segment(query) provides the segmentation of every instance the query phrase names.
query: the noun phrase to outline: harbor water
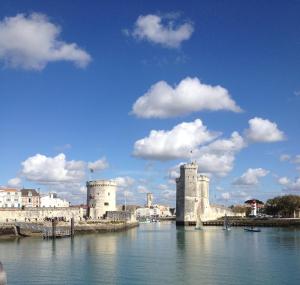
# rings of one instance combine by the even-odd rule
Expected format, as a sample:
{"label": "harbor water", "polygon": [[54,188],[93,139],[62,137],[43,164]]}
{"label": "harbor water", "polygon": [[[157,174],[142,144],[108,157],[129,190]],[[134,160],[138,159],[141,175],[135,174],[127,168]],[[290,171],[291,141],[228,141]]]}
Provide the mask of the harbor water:
{"label": "harbor water", "polygon": [[203,230],[196,230],[192,227],[176,227],[174,223],[164,223],[142,224],[138,228],[134,228],[124,232],[112,233],[79,235],[74,238],[58,239],[54,241],[37,238],[27,238],[11,240],[0,240],[0,257],[7,275],[8,285],[61,284],[71,285],[94,284],[173,284],[203,284],[207,285],[216,284],[270,284],[274,285],[279,284],[300,284],[300,229],[290,228],[263,228],[261,233],[244,232],[243,228],[234,228],[230,231],[225,231],[220,227],[207,227]]}

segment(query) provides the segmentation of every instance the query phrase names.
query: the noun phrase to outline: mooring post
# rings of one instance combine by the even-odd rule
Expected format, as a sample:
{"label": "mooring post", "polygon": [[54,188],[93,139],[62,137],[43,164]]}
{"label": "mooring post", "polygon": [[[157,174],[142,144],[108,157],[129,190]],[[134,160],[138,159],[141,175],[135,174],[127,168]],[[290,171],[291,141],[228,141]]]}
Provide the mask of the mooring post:
{"label": "mooring post", "polygon": [[56,239],[56,222],[54,218],[52,220],[52,238],[55,239]]}
{"label": "mooring post", "polygon": [[75,230],[74,229],[74,217],[72,217],[71,220],[71,237],[74,237]]}

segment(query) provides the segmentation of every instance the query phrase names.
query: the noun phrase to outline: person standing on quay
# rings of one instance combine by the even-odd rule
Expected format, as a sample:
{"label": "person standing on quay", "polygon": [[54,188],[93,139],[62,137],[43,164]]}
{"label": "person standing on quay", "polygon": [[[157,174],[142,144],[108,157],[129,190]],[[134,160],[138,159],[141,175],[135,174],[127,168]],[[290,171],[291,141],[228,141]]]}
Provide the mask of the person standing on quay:
{"label": "person standing on quay", "polygon": [[2,263],[0,261],[0,285],[7,285],[7,280],[5,271],[4,271]]}

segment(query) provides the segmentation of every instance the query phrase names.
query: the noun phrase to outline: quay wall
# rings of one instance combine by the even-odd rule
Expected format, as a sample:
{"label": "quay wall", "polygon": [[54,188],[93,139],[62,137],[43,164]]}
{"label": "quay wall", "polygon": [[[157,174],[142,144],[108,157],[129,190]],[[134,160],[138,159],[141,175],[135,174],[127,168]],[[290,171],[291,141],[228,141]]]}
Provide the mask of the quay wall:
{"label": "quay wall", "polygon": [[98,233],[111,232],[115,232],[127,230],[131,228],[138,227],[140,223],[136,222],[120,222],[118,223],[102,223],[86,224],[88,223],[83,224],[79,224],[75,225],[75,234],[82,233]]}
{"label": "quay wall", "polygon": [[[240,218],[242,219],[236,218],[229,219],[230,226],[235,227],[245,227],[243,226],[249,227],[253,226],[254,227],[300,227],[300,219],[294,218],[287,219],[281,218],[274,218],[260,219]],[[219,220],[212,220],[203,222],[204,227],[205,226],[223,226],[223,219]]]}
{"label": "quay wall", "polygon": [[5,208],[0,208],[0,222],[26,222],[24,221],[33,222],[39,222],[43,221],[48,218],[62,217],[69,221],[73,216],[75,221],[79,221],[82,220],[85,214],[85,210],[80,207],[67,207],[65,208],[27,208],[23,209]]}
{"label": "quay wall", "polygon": [[225,207],[216,205],[211,205],[209,209],[208,214],[202,221],[212,220],[216,220],[220,218],[225,216],[225,215],[229,216],[240,217],[244,217],[245,215],[246,214],[237,213],[233,212],[230,208]]}

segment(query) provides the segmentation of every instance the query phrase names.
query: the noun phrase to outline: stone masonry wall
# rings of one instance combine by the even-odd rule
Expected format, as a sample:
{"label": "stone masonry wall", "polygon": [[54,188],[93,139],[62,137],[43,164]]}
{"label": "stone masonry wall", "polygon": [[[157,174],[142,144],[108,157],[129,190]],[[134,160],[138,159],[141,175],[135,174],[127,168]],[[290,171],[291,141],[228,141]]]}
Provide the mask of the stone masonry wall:
{"label": "stone masonry wall", "polygon": [[13,222],[15,221],[20,222],[29,221],[29,220],[33,222],[36,221],[42,221],[46,218],[65,217],[68,221],[74,216],[75,221],[79,221],[83,218],[85,210],[79,207],[70,207],[66,208],[25,208],[24,210],[20,209],[6,208],[0,208],[0,222]]}

